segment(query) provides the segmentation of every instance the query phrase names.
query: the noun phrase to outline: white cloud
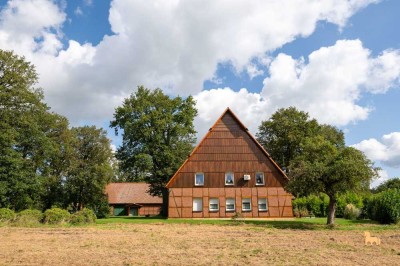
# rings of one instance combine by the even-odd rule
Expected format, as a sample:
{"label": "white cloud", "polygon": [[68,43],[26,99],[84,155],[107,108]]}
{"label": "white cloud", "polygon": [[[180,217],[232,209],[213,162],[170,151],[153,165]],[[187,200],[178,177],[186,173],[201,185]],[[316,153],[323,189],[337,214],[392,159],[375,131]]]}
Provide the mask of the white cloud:
{"label": "white cloud", "polygon": [[260,123],[264,119],[265,111],[267,108],[267,103],[261,99],[260,95],[256,93],[250,93],[244,88],[237,92],[236,92],[229,88],[219,88],[200,92],[193,97],[196,101],[196,107],[198,110],[198,115],[195,120],[195,126],[198,132],[199,139],[200,138],[205,135],[206,132],[213,124],[228,106],[234,113],[238,115],[243,124],[248,127],[251,133],[255,134]]}
{"label": "white cloud", "polygon": [[352,146],[364,152],[369,159],[373,161],[379,161],[384,165],[396,168],[400,168],[400,132],[393,132],[383,136],[380,141],[373,138],[366,140],[364,140]]}
{"label": "white cloud", "polygon": [[[13,50],[24,55],[38,67],[40,78],[40,84],[44,89],[46,100],[55,111],[68,116],[73,122],[80,121],[110,118],[114,107],[138,85],[143,84],[148,87],[162,87],[167,93],[184,95],[200,93],[204,81],[214,78],[218,64],[229,62],[235,67],[237,72],[246,71],[253,77],[263,72],[251,63],[262,60],[266,54],[301,36],[306,37],[313,33],[318,21],[328,21],[343,27],[351,16],[361,8],[378,1],[374,0],[278,1],[230,1],[226,0],[214,1],[131,1],[115,0],[111,2],[109,21],[115,35],[106,37],[96,46],[69,41],[69,46],[64,50],[60,42],[62,25],[67,19],[62,7],[50,0],[10,0],[1,12],[0,27],[0,48]],[[367,110],[360,108],[353,110],[360,116],[365,115]],[[385,61],[385,66],[390,66],[389,62]]]}
{"label": "white cloud", "polygon": [[297,60],[285,54],[280,54],[272,62],[270,66],[270,76],[264,80],[264,87],[261,93],[263,97],[278,107],[295,106],[302,110],[308,111],[312,117],[316,118],[321,122],[342,126],[360,120],[366,119],[372,107],[358,105],[358,101],[362,92],[367,91],[375,93],[384,92],[397,83],[400,76],[399,66],[400,62],[399,50],[386,51],[378,57],[372,57],[369,50],[363,47],[360,40],[341,40],[331,47],[323,47],[311,53],[308,58],[308,63],[302,58]]}
{"label": "white cloud", "polygon": [[[359,106],[358,101],[362,92],[370,91],[368,84],[393,84],[400,76],[400,71],[395,74],[378,76],[369,74],[374,73],[378,62],[384,61],[388,58],[396,58],[398,51],[387,51],[376,57],[372,57],[369,50],[364,48],[359,40],[343,40],[330,47],[324,47],[310,54],[307,61],[303,57],[297,60],[285,54],[279,54],[270,64],[270,76],[264,80],[264,87],[261,93],[250,93],[245,89],[235,92],[228,88],[207,91],[203,91],[195,96],[200,115],[196,124],[201,128],[200,132],[204,132],[210,125],[227,106],[232,107],[254,134],[261,121],[269,118],[278,108],[294,106],[301,110],[308,111],[311,117],[316,118],[322,123],[327,123],[339,126],[367,118],[371,108],[367,106]],[[386,69],[388,73],[395,73],[398,65],[400,65],[400,57],[396,63],[387,64]],[[380,153],[373,147],[376,156]],[[377,93],[378,89],[372,92]]]}
{"label": "white cloud", "polygon": [[378,173],[378,178],[372,181],[370,185],[371,188],[377,187],[377,186],[386,181],[389,180],[389,176],[387,172],[384,170],[379,170]]}

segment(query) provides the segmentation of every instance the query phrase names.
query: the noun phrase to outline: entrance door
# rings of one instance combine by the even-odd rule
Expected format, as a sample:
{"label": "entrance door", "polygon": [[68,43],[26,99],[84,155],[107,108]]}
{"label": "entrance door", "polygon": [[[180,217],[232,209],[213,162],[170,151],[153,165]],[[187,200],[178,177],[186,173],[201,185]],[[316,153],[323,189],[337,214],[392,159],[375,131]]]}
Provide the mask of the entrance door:
{"label": "entrance door", "polygon": [[129,215],[132,216],[138,216],[138,208],[134,207],[132,207],[131,206]]}
{"label": "entrance door", "polygon": [[126,210],[125,206],[117,205],[115,206],[114,207],[114,216],[125,216],[126,214]]}

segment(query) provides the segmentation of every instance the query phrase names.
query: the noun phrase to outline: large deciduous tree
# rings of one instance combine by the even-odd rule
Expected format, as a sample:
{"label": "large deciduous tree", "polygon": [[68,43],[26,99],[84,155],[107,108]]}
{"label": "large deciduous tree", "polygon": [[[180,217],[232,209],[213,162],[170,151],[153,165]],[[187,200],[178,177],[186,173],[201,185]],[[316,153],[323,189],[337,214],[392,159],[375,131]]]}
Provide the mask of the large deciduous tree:
{"label": "large deciduous tree", "polygon": [[179,97],[171,98],[163,93],[160,89],[150,90],[140,86],[137,91],[124,101],[123,105],[115,109],[114,120],[110,122],[110,126],[115,128],[117,134],[121,131],[123,139],[121,147],[118,148],[116,156],[120,163],[120,169],[125,172],[123,176],[127,177],[129,181],[134,181],[143,179],[150,184],[150,193],[153,195],[166,195],[165,185],[170,178],[187,157],[192,149],[195,142],[195,133],[193,119],[197,114],[194,99],[190,96],[185,99]]}
{"label": "large deciduous tree", "polygon": [[53,114],[48,111],[49,109],[43,101],[43,95],[40,89],[34,87],[38,78],[34,66],[25,61],[25,57],[20,57],[9,51],[0,50],[0,206],[10,207],[19,210],[31,207],[40,207],[40,198],[43,192],[43,178],[47,168],[47,160],[49,151],[52,145],[52,141],[46,134],[46,128],[48,128],[48,121],[52,119]]}
{"label": "large deciduous tree", "polygon": [[318,125],[317,121],[314,119],[310,119],[308,114],[298,110],[294,107],[290,107],[286,109],[282,108],[277,111],[267,120],[262,122],[256,135],[257,139],[266,149],[279,166],[285,170],[287,170],[291,160],[298,155],[301,151],[300,145],[303,139],[306,137],[314,135],[317,129]]}
{"label": "large deciduous tree", "polygon": [[367,190],[371,179],[376,176],[376,171],[371,161],[367,159],[363,153],[351,147],[346,147],[343,132],[332,126],[319,124],[315,119],[310,119],[309,114],[292,107],[285,109],[279,109],[269,120],[262,122],[257,135],[259,141],[279,164],[286,170],[289,180],[286,188],[296,196],[300,196],[322,192],[326,193],[330,199],[327,223],[334,224],[334,220],[337,200],[338,195],[347,191]]}
{"label": "large deciduous tree", "polygon": [[73,137],[72,148],[73,159],[71,161],[65,181],[65,191],[67,203],[75,210],[81,210],[85,207],[89,207],[95,210],[104,200],[105,186],[113,179],[113,171],[111,164],[113,154],[110,145],[110,141],[106,136],[106,131],[102,129],[98,129],[93,126],[85,126],[83,127],[76,127],[71,129]]}

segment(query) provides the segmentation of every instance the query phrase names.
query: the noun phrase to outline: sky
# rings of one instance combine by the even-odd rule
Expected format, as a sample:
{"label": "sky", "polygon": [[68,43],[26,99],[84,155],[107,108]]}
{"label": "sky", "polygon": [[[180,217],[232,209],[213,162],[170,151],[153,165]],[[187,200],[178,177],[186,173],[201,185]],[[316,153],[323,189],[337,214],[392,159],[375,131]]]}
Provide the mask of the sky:
{"label": "sky", "polygon": [[115,109],[141,85],[151,89],[160,88],[170,96],[194,97],[198,111],[195,124],[199,140],[226,108],[230,107],[255,136],[261,121],[267,120],[277,109],[295,106],[320,122],[336,126],[345,133],[346,143],[362,151],[381,168],[380,178],[374,181],[373,186],[393,177],[400,177],[400,57],[400,0],[256,0],[252,1],[244,0],[157,0],[151,1],[123,0],[0,0],[0,49],[12,50],[34,64],[40,77],[38,86],[44,89],[45,100],[53,111],[67,117],[73,126],[96,125],[105,128],[115,147],[122,142],[109,127]]}

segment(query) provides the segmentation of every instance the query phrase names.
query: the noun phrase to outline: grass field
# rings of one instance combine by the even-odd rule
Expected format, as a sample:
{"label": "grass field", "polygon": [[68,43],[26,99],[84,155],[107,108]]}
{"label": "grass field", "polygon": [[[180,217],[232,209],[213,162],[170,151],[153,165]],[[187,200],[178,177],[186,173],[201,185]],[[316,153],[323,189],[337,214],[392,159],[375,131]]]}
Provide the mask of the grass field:
{"label": "grass field", "polygon": [[[96,225],[77,227],[58,227],[42,226],[34,228],[0,226],[0,265],[247,265],[400,265],[400,227],[396,225],[385,226],[372,223],[368,221],[355,222],[339,219],[334,229],[325,226],[326,219],[298,219],[279,221],[246,220],[238,223],[230,220],[192,220],[148,218],[111,218],[98,221]],[[363,240],[363,230],[371,231],[372,235],[380,237],[382,242],[380,246],[365,246]]]}

